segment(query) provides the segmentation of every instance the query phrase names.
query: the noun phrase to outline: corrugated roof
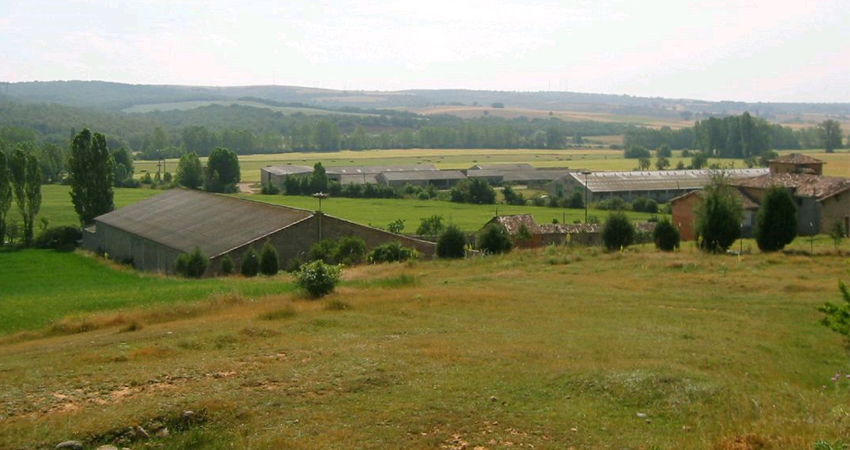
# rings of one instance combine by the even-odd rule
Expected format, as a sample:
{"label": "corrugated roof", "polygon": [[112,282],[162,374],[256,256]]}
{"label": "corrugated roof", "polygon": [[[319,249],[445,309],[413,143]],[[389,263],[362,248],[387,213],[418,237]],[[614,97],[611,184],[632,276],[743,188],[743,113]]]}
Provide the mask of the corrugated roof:
{"label": "corrugated roof", "polygon": [[441,171],[437,171],[409,171],[387,172],[383,172],[378,176],[387,181],[403,181],[408,180],[412,181],[433,180],[462,180],[467,178],[462,172],[455,170],[449,170]]}
{"label": "corrugated roof", "polygon": [[312,216],[310,211],[296,209],[191,190],[176,188],[134,204],[97,217],[96,221],[161,244],[185,252],[190,252],[197,246],[205,256],[213,257],[232,249],[261,238]]}
{"label": "corrugated roof", "polygon": [[769,163],[798,164],[823,164],[823,161],[803,154],[797,153],[793,153],[786,155],[782,156],[775,159],[769,160]]}
{"label": "corrugated roof", "polygon": [[[592,192],[617,192],[667,190],[700,189],[711,182],[712,176],[717,171],[711,170],[672,170],[668,171],[638,171],[616,172],[593,172],[587,176],[587,187]],[[729,178],[734,179],[749,178],[767,174],[769,169],[760,168],[756,169],[729,169],[721,171]],[[585,182],[585,175],[575,172],[571,172],[563,178],[570,177],[583,186]]]}
{"label": "corrugated roof", "polygon": [[268,166],[261,169],[261,170],[277,175],[291,175],[309,173],[313,173],[313,167],[298,165],[286,165],[282,166]]}
{"label": "corrugated roof", "polygon": [[793,190],[795,196],[804,197],[814,197],[819,200],[823,200],[850,189],[850,179],[837,177],[825,177],[816,175],[784,173],[779,174],[775,173],[771,173],[762,176],[746,179],[734,181],[733,184],[744,187],[763,189],[776,185],[785,187]]}
{"label": "corrugated roof", "polygon": [[508,163],[504,164],[477,164],[471,167],[469,170],[497,170],[501,171],[516,170],[534,170],[533,166],[527,163]]}
{"label": "corrugated roof", "polygon": [[432,164],[414,164],[412,165],[383,165],[361,166],[334,166],[326,167],[326,173],[330,174],[341,175],[364,174],[377,174],[385,172],[412,171],[438,171],[437,167]]}

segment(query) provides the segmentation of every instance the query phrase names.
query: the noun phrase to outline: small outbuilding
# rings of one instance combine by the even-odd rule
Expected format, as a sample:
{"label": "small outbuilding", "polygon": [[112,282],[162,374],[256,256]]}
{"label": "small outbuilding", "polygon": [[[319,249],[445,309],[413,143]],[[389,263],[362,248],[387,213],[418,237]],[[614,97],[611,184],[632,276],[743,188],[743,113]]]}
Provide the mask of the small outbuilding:
{"label": "small outbuilding", "polygon": [[260,178],[261,184],[274,186],[278,188],[282,188],[286,177],[289,176],[299,177],[310,176],[313,172],[313,168],[308,166],[296,165],[286,165],[282,166],[268,166],[261,169]]}
{"label": "small outbuilding", "polygon": [[293,259],[304,257],[312,245],[322,239],[355,236],[362,238],[369,248],[395,241],[417,250],[426,257],[432,257],[437,249],[434,243],[391,233],[313,211],[274,205],[194,190],[176,188],[134,204],[97,217],[94,225],[83,231],[83,245],[86,249],[106,255],[112,259],[130,263],[139,270],[172,274],[177,256],[198,249],[211,260],[205,276],[219,274],[224,256],[230,256],[238,267],[248,247],[255,246],[257,250],[267,241],[277,249],[281,267],[287,267]]}

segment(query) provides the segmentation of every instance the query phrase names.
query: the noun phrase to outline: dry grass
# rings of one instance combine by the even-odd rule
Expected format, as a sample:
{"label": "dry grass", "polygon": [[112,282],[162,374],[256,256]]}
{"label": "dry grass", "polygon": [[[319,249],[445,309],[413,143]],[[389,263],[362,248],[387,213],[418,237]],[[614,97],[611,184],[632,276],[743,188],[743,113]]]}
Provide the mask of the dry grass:
{"label": "dry grass", "polygon": [[[124,311],[124,317],[145,325],[133,333],[118,333],[122,325],[0,346],[0,449],[48,448],[65,439],[78,438],[92,445],[110,442],[116,431],[162,417],[172,421],[185,410],[203,411],[204,425],[175,430],[171,436],[129,446],[171,448],[567,448],[810,449],[815,441],[845,439],[850,431],[850,384],[829,381],[835,372],[850,370],[840,339],[818,324],[817,305],[837,296],[836,279],[847,278],[845,257],[827,254],[815,257],[800,254],[748,255],[741,259],[695,253],[687,244],[682,251],[664,255],[646,247],[612,255],[592,249],[553,248],[457,262],[442,261],[362,267],[346,272],[346,285],[323,301],[302,300],[289,294],[244,299],[223,297],[200,303],[196,311],[157,321],[148,309]],[[326,303],[345,303],[352,308],[325,310]],[[549,264],[550,257],[570,264]]]}

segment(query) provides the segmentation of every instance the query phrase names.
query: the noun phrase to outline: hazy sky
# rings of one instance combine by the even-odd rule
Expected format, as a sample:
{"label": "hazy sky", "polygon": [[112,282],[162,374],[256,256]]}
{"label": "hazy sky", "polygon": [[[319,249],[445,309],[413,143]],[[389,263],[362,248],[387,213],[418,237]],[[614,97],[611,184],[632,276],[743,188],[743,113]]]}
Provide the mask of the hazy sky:
{"label": "hazy sky", "polygon": [[846,0],[452,0],[409,1],[325,0],[290,1],[162,0],[140,1],[56,0],[0,0],[0,81],[91,79],[148,84],[236,85],[273,84],[349,89],[459,88],[532,91],[555,90],[707,99],[711,100],[850,102],[850,2]]}

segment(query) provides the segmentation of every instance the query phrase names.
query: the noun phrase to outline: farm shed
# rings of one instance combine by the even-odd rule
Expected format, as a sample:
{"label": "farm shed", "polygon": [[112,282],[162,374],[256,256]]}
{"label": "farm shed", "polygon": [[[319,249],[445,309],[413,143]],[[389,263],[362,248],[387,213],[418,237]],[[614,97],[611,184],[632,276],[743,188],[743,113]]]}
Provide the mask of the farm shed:
{"label": "farm shed", "polygon": [[815,175],[822,175],[824,161],[805,155],[797,153],[793,153],[768,161],[768,166],[771,173],[799,173]]}
{"label": "farm shed", "polygon": [[[664,171],[594,172],[587,175],[588,202],[595,202],[619,196],[629,202],[640,196],[648,197],[660,202],[665,202],[694,190],[699,190],[710,183],[715,170],[670,170]],[[586,176],[578,172],[572,172],[552,182],[548,188],[550,195],[568,195],[574,191],[584,192]],[[749,178],[767,174],[768,169],[729,169],[721,171],[731,180]]]}
{"label": "farm shed", "polygon": [[536,170],[531,164],[525,163],[505,163],[503,164],[476,164],[471,167],[467,170],[490,170],[505,171],[528,170]]}
{"label": "farm shed", "polygon": [[843,222],[847,231],[850,221],[850,179],[838,177],[826,177],[815,175],[796,173],[772,173],[761,176],[742,180],[732,181],[740,190],[760,204],[767,189],[772,186],[782,186],[788,188],[792,193],[797,203],[798,235],[809,235],[829,232],[835,222]]}
{"label": "farm shed", "polygon": [[405,172],[431,172],[438,171],[437,166],[430,164],[415,164],[413,165],[384,165],[362,166],[336,166],[326,167],[326,172],[330,180],[336,181],[343,185],[352,184],[378,184],[378,175],[382,173]]}
{"label": "farm shed", "polygon": [[272,185],[282,189],[284,181],[287,176],[293,176],[300,177],[312,175],[313,168],[308,166],[294,165],[286,165],[284,166],[270,166],[260,169],[260,180],[263,185]]}
{"label": "farm shed", "polygon": [[190,252],[196,247],[211,260],[206,275],[214,275],[220,272],[222,258],[229,254],[238,267],[246,250],[253,244],[258,250],[267,240],[278,250],[281,267],[286,267],[290,261],[306,254],[314,243],[322,239],[355,236],[363,238],[369,248],[394,241],[416,249],[427,257],[434,256],[436,244],[387,232],[316,212],[268,204],[198,191],[178,188],[95,218],[95,225],[86,229],[83,238],[83,244],[86,249],[107,255],[114,260],[130,262],[139,270],[173,274],[175,261],[180,254]]}
{"label": "farm shed", "polygon": [[377,177],[377,181],[381,184],[387,185],[394,188],[401,188],[408,184],[418,186],[424,186],[433,185],[439,188],[447,189],[453,187],[459,182],[467,178],[462,172],[455,170],[448,170],[442,171],[438,170],[436,171],[407,171],[385,172],[380,173]]}
{"label": "farm shed", "polygon": [[483,179],[491,184],[520,184],[530,186],[542,186],[548,183],[565,176],[571,172],[567,169],[535,169],[520,169],[512,170],[490,169],[468,170],[466,174],[468,178],[476,178]]}

